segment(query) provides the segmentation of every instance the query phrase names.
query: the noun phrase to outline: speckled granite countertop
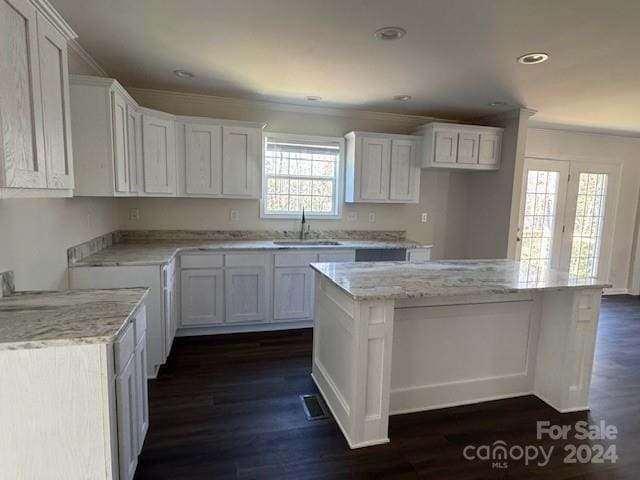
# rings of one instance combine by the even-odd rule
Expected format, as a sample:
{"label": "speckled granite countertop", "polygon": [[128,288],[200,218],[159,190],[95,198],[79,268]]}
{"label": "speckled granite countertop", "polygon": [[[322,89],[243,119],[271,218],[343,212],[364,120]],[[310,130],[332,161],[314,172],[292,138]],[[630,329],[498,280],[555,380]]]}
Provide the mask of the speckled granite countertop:
{"label": "speckled granite countertop", "polygon": [[393,262],[329,263],[315,263],[311,266],[356,300],[397,299],[517,293],[530,292],[540,290],[557,290],[571,288],[607,288],[612,285],[600,280],[575,281],[569,279],[566,273],[550,269],[537,270],[525,264],[510,260],[498,259],[496,260],[462,260],[434,261],[422,263]]}
{"label": "speckled granite countertop", "polygon": [[0,350],[31,349],[65,345],[109,343],[114,341],[147,293],[148,288],[128,288],[124,289],[92,290],[72,290],[56,292],[17,292],[10,296],[0,299]]}
{"label": "speckled granite countertop", "polygon": [[338,245],[314,245],[312,240],[293,245],[279,245],[275,242],[284,240],[159,240],[135,241],[119,243],[104,249],[75,262],[70,267],[105,266],[132,266],[155,265],[167,263],[178,253],[188,251],[243,250],[281,250],[304,249],[320,250],[331,249],[357,249],[414,248],[429,247],[409,240],[345,240],[337,239]]}

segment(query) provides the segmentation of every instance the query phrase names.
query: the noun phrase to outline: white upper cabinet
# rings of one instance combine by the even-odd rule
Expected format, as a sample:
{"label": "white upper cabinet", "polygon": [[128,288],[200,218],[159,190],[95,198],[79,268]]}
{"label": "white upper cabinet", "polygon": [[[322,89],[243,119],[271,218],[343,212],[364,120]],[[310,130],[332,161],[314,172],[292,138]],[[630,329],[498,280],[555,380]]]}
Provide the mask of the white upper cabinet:
{"label": "white upper cabinet", "polygon": [[143,160],[144,182],[144,193],[152,195],[176,195],[176,167],[175,132],[174,120],[167,116],[161,116],[158,112],[154,112],[144,109],[143,114]]}
{"label": "white upper cabinet", "polygon": [[417,163],[420,137],[405,135],[395,135],[360,132],[352,132],[346,135],[347,143],[345,202],[372,203],[416,203],[419,199],[420,170]]}
{"label": "white upper cabinet", "polygon": [[224,195],[251,198],[259,198],[259,184],[261,165],[262,140],[261,129],[230,126],[223,126],[222,133],[223,138],[222,147],[222,191]]}
{"label": "white upper cabinet", "polygon": [[127,103],[127,143],[128,147],[127,151],[127,155],[129,166],[129,188],[131,193],[139,193],[143,191],[143,160],[142,155],[143,151],[142,142],[142,116],[137,107],[131,103]]}
{"label": "white upper cabinet", "polygon": [[218,195],[222,193],[222,127],[218,125],[201,125],[187,123],[185,127],[185,185],[187,194]]}
{"label": "white upper cabinet", "polygon": [[499,128],[470,125],[464,125],[441,123],[432,123],[420,127],[416,133],[423,137],[422,161],[422,167],[473,170],[497,170],[500,166],[500,158],[503,129]]}
{"label": "white upper cabinet", "polygon": [[70,75],[71,126],[74,140],[73,151],[75,178],[75,196],[130,196],[142,190],[142,121],[136,103],[116,80],[99,77]]}
{"label": "white upper cabinet", "polygon": [[418,200],[419,194],[418,190],[420,177],[420,170],[417,165],[418,155],[418,142],[413,139],[392,139],[391,148],[390,183],[389,198],[393,201],[399,201],[414,202]]}
{"label": "white upper cabinet", "polygon": [[52,19],[51,8],[46,2],[23,0],[0,0],[0,135],[2,142],[0,149],[0,198],[6,196],[72,196],[73,174],[69,120],[68,78],[67,67],[67,40],[75,38],[75,34],[61,18]]}
{"label": "white upper cabinet", "polygon": [[117,90],[112,90],[112,109],[113,143],[115,187],[116,192],[127,193],[130,191],[129,148],[127,137],[128,137],[127,116],[127,105],[125,97]]}

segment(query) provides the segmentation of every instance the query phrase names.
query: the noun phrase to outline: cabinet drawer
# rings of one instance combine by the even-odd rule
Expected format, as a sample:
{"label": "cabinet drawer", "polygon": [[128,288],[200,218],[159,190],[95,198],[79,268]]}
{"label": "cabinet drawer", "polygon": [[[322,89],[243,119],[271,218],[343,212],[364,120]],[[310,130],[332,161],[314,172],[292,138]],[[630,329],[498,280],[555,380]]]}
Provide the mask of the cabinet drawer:
{"label": "cabinet drawer", "polygon": [[133,322],[135,330],[135,344],[137,345],[145,334],[146,330],[146,308],[144,304],[138,309],[135,315]]}
{"label": "cabinet drawer", "polygon": [[229,267],[241,267],[266,266],[266,254],[226,254],[225,257],[225,265]]}
{"label": "cabinet drawer", "polygon": [[186,254],[180,256],[181,268],[185,269],[192,268],[214,268],[223,266],[223,254]]}
{"label": "cabinet drawer", "polygon": [[116,375],[119,375],[123,371],[127,364],[135,349],[135,332],[134,323],[130,322],[114,344],[115,362]]}
{"label": "cabinet drawer", "polygon": [[351,262],[355,261],[355,250],[349,251],[331,252],[323,253],[319,254],[319,262]]}
{"label": "cabinet drawer", "polygon": [[318,257],[317,253],[280,253],[275,255],[275,266],[278,267],[303,266],[308,266],[309,264],[317,261]]}

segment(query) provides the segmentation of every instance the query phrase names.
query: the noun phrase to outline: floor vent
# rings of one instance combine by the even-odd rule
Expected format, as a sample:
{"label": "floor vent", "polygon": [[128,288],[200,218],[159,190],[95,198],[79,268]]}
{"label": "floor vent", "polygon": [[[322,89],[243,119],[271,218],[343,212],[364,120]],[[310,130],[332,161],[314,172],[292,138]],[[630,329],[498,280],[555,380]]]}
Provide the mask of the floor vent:
{"label": "floor vent", "polygon": [[306,418],[310,421],[324,419],[328,418],[327,409],[321,397],[317,394],[309,394],[307,395],[300,395],[300,399],[303,407]]}

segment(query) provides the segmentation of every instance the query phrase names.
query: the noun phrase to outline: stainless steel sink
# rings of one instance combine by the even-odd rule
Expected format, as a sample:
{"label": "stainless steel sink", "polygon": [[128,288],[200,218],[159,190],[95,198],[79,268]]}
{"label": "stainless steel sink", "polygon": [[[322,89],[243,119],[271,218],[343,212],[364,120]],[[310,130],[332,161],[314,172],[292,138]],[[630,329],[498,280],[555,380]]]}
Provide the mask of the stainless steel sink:
{"label": "stainless steel sink", "polygon": [[294,240],[292,241],[274,241],[273,244],[280,246],[338,246],[342,244],[336,241],[320,240]]}

